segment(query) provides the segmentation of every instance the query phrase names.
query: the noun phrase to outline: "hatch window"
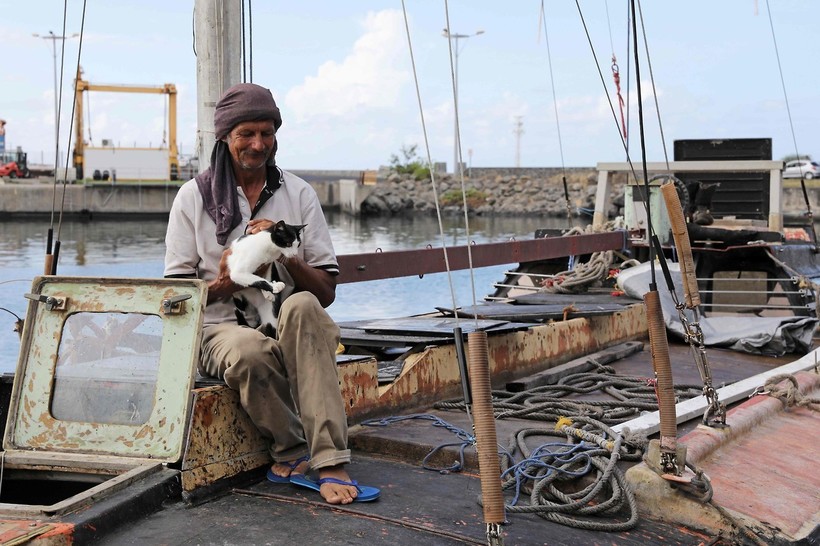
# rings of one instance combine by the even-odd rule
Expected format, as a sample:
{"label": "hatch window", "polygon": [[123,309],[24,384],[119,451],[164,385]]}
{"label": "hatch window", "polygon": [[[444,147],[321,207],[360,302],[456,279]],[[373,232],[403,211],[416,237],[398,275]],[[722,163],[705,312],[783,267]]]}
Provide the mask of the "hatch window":
{"label": "hatch window", "polygon": [[55,420],[117,424],[141,424],[148,420],[154,407],[156,387],[162,341],[162,318],[156,315],[115,312],[78,312],[66,318],[59,344],[50,411]]}

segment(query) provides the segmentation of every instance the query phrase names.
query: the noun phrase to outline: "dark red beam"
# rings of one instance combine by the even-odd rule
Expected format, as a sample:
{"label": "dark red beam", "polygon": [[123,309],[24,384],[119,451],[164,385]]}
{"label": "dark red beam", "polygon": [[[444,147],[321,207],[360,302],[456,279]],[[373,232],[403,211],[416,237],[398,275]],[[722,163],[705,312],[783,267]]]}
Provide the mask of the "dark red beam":
{"label": "dark red beam", "polygon": [[[624,232],[609,232],[605,233],[578,235],[507,242],[470,245],[473,268],[505,264],[529,262],[609,250],[619,250],[625,247]],[[447,270],[442,247],[425,249],[338,255],[340,274],[337,280],[339,284],[443,272]],[[447,259],[451,270],[469,269],[467,246],[447,247]]]}

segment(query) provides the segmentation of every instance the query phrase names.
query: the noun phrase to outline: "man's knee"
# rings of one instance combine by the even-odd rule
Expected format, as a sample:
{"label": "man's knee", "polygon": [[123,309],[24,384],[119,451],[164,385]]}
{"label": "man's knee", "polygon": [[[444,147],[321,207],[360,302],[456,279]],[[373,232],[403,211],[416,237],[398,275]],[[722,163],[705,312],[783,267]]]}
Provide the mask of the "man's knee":
{"label": "man's knee", "polygon": [[254,329],[232,325],[221,326],[220,330],[217,335],[209,338],[207,355],[216,362],[218,367],[224,370],[239,364],[260,362],[269,359],[273,351],[272,340]]}
{"label": "man's knee", "polygon": [[279,314],[293,313],[291,312],[303,312],[314,309],[323,309],[316,296],[309,292],[305,291],[295,293],[286,298],[283,303]]}

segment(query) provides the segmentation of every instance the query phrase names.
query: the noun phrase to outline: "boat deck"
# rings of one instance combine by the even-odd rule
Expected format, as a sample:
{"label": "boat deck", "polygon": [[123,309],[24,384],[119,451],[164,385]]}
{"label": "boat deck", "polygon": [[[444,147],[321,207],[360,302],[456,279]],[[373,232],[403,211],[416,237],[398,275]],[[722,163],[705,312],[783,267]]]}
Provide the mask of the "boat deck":
{"label": "boat deck", "polygon": [[[350,433],[355,462],[348,467],[352,476],[363,484],[380,487],[383,494],[378,501],[338,507],[325,504],[316,492],[293,486],[268,483],[260,473],[246,476],[247,480],[211,500],[192,504],[179,501],[135,523],[112,529],[98,544],[179,544],[334,544],[487,544],[479,497],[481,487],[473,447],[466,448],[463,472],[425,470],[421,465],[425,456],[437,447],[451,443],[427,463],[435,468],[444,467],[459,459],[460,442],[449,429],[434,425],[429,419],[408,419],[385,426],[355,426]],[[641,508],[637,527],[627,531],[608,532],[569,527],[532,514],[510,513],[502,530],[505,544],[530,545],[666,544],[671,545],[734,544],[727,535],[694,531],[687,525],[664,523]],[[715,388],[779,367],[787,360],[717,349],[708,350]],[[820,431],[819,414],[804,411],[770,412],[779,419],[803,419],[797,424],[810,440],[788,450],[802,452],[803,462],[813,460]],[[701,384],[700,377],[686,345],[669,343],[675,384]],[[619,375],[649,377],[653,375],[648,347],[609,364]],[[719,464],[736,473],[736,465],[726,461],[713,464],[716,501],[727,505],[743,501],[744,489],[725,487]],[[816,487],[813,493],[804,491],[802,516],[809,536],[817,537],[820,500]],[[498,419],[497,438],[503,446],[517,430],[546,426],[542,423],[526,419]],[[471,431],[469,419],[462,410],[429,408],[424,412],[462,430]],[[776,507],[793,501],[793,489],[766,487],[766,500]],[[737,459],[742,474],[755,459],[756,455]],[[697,419],[679,427],[679,436],[696,429]],[[748,445],[745,450],[771,449],[771,442],[761,446]],[[622,509],[609,517],[614,521],[624,517]],[[623,469],[636,464],[622,460],[618,465]]]}

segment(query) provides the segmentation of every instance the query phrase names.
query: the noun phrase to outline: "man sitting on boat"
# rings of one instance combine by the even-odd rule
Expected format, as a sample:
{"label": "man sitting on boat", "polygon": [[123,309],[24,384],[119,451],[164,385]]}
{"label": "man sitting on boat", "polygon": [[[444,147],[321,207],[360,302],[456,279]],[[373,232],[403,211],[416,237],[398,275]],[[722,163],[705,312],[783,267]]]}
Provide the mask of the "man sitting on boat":
{"label": "man sitting on boat", "polygon": [[[198,277],[209,282],[199,372],[217,377],[239,393],[240,402],[262,435],[271,441],[270,451],[274,461],[267,478],[274,483],[290,483],[318,490],[327,502],[335,505],[378,498],[378,489],[355,485],[344,468],[352,457],[347,446],[347,422],[337,376],[335,351],[339,341],[339,329],[324,309],[334,301],[338,263],[317,195],[305,181],[275,166],[276,132],[283,121],[270,91],[255,84],[244,83],[231,87],[216,104],[214,119],[216,141],[208,170],[181,186],[172,206],[166,238],[165,277]],[[242,288],[230,279],[227,264],[230,243],[246,233],[253,234],[268,228],[281,219],[292,225],[304,225],[298,255],[273,264],[279,278],[289,286],[282,293],[275,338],[237,323],[233,294]],[[316,482],[304,476],[311,469],[321,478]]]}

